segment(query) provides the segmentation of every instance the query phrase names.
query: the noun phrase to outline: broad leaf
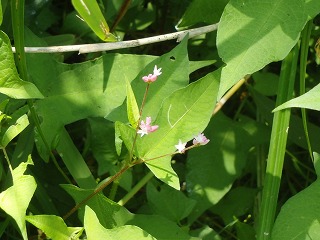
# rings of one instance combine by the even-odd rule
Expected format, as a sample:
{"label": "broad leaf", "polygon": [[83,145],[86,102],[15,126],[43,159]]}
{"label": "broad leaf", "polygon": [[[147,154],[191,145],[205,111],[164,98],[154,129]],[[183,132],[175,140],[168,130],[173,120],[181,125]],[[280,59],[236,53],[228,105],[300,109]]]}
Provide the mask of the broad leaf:
{"label": "broad leaf", "polygon": [[0,80],[0,93],[4,94],[12,98],[22,99],[39,98],[43,97],[39,91],[32,83],[24,81],[20,79],[15,65],[12,51],[10,41],[6,34],[0,30],[0,73],[1,71]]}
{"label": "broad leaf", "polygon": [[53,215],[39,215],[31,216],[33,215],[29,216],[26,216],[26,220],[45,233],[47,237],[48,237],[53,240],[68,240],[72,239],[72,235],[73,236],[84,228],[80,227],[67,227],[67,226],[61,217]]}
{"label": "broad leaf", "polygon": [[225,6],[228,2],[227,0],[214,0],[216,1],[208,0],[198,0],[196,1],[192,1],[188,7],[186,11],[180,20],[176,27],[179,29],[182,29],[187,28],[199,23],[211,24],[219,22],[222,13]]}
{"label": "broad leaf", "polygon": [[[317,180],[308,187],[292,197],[283,205],[274,225],[271,236],[272,236],[272,240],[293,239],[320,239],[320,224],[319,220],[320,210],[320,203],[318,200],[320,197],[320,187],[319,174]],[[315,167],[317,170],[317,175],[319,172],[319,156],[317,153],[315,156]]]}
{"label": "broad leaf", "polygon": [[24,240],[28,240],[26,229],[25,219],[26,211],[28,207],[36,188],[36,184],[35,180],[32,176],[28,175],[23,175],[26,170],[28,164],[34,165],[30,157],[29,157],[28,161],[20,164],[19,166],[12,171],[13,185],[4,191],[0,193],[0,208],[13,218],[17,224],[20,230]]}
{"label": "broad leaf", "polygon": [[[188,235],[186,231],[177,226],[177,224],[161,216],[153,215],[132,214],[125,208],[113,202],[101,194],[97,194],[97,195],[87,202],[87,207],[88,206],[94,211],[98,218],[101,225],[106,228],[115,228],[126,225],[134,225],[144,230],[150,234],[157,239],[160,240],[176,239],[183,240],[200,240],[197,238],[193,238]],[[90,194],[93,190],[88,190],[80,189],[72,185],[63,185],[63,188],[74,198],[76,202],[80,202]],[[84,216],[84,209],[82,206],[79,210],[80,219],[82,220]]]}
{"label": "broad leaf", "polygon": [[288,101],[279,106],[273,110],[273,112],[281,110],[287,108],[293,107],[304,108],[320,111],[320,84],[319,84],[306,93],[298,97]]}
{"label": "broad leaf", "polygon": [[137,239],[156,240],[156,238],[152,237],[150,234],[138,227],[137,226],[127,225],[109,229],[104,228],[100,223],[95,213],[90,207],[86,206],[85,210],[84,223],[86,233],[88,240],[102,239],[107,240],[112,240],[116,239],[118,240]]}
{"label": "broad leaf", "polygon": [[116,38],[109,31],[109,27],[102,13],[96,0],[72,0],[72,3],[74,7],[78,12],[83,19],[95,33],[101,40],[106,41],[116,41]]}
{"label": "broad leaf", "polygon": [[222,114],[219,114],[214,116],[204,134],[211,140],[208,144],[199,148],[193,149],[189,152],[187,162],[187,171],[186,180],[189,198],[190,197],[197,200],[197,204],[193,212],[190,216],[190,220],[193,221],[207,209],[213,205],[218,203],[222,198],[230,189],[236,178],[240,175],[242,170],[246,163],[248,151],[252,144],[248,135],[242,128]]}
{"label": "broad leaf", "polygon": [[[147,194],[148,204],[151,208],[155,214],[161,215],[177,223],[178,224],[181,220],[189,215],[196,203],[193,199],[188,198],[181,192],[166,185],[162,185],[159,192],[153,184],[147,184]],[[170,199],[170,201],[167,200]]]}
{"label": "broad leaf", "polygon": [[156,177],[174,188],[179,189],[180,187],[178,178],[174,171],[169,169],[170,165],[171,156],[159,157],[168,154],[174,153],[176,150],[175,146],[181,138],[183,143],[190,140],[196,135],[204,130],[210,120],[215,103],[216,96],[218,89],[218,81],[220,76],[220,72],[216,71],[191,84],[185,88],[179,90],[173,93],[163,104],[155,123],[160,126],[158,130],[137,140],[137,145],[139,156],[145,160],[148,167],[154,173]]}
{"label": "broad leaf", "polygon": [[221,85],[219,90],[218,99],[220,99],[225,92],[244,76],[258,71],[270,62],[282,60],[289,52],[296,43],[301,32],[307,20],[313,17],[316,13],[320,11],[320,2],[317,0],[308,1],[300,0],[279,0],[263,1],[249,0],[245,1],[231,0],[227,5],[222,15],[218,30],[217,39],[217,45],[220,56],[227,65],[223,69],[221,75]]}

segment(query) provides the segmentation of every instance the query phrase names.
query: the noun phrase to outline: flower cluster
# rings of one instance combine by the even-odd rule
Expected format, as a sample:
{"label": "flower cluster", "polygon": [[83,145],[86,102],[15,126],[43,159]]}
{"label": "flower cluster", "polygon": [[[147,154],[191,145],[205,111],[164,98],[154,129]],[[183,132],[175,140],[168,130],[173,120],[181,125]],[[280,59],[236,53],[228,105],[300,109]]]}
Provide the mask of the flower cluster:
{"label": "flower cluster", "polygon": [[153,72],[153,74],[150,74],[146,76],[143,76],[142,79],[144,82],[149,83],[156,81],[158,76],[162,74],[161,69],[163,68],[159,68],[159,70],[155,64],[155,66]]}
{"label": "flower cluster", "polygon": [[[204,134],[203,133],[199,133],[198,135],[194,137],[193,142],[193,146],[200,145],[206,145],[210,140],[206,138]],[[187,143],[185,142],[184,144],[179,138],[179,143],[176,145],[175,146],[176,148],[179,153],[184,153],[186,149],[186,147],[185,147]]]}
{"label": "flower cluster", "polygon": [[206,145],[210,140],[205,137],[203,133],[199,133],[198,135],[194,137],[193,141],[193,145],[199,145],[197,144],[202,145]]}
{"label": "flower cluster", "polygon": [[157,125],[152,126],[151,123],[151,117],[146,117],[146,121],[141,120],[141,122],[139,126],[140,128],[137,133],[142,135],[141,136],[141,137],[157,130],[159,126]]}

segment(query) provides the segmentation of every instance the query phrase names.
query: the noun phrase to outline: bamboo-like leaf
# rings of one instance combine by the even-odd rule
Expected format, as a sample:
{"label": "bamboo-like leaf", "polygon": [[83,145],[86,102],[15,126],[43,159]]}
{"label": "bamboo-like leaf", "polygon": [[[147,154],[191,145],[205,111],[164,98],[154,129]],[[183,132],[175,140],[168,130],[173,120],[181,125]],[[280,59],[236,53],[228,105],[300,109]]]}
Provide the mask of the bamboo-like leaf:
{"label": "bamboo-like leaf", "polygon": [[139,110],[135,96],[130,83],[127,79],[126,83],[127,103],[127,113],[129,122],[133,128],[137,128],[138,122],[140,117],[139,112]]}
{"label": "bamboo-like leaf", "polygon": [[109,32],[109,27],[102,13],[96,0],[72,0],[72,3],[74,7],[83,19],[95,33],[101,40],[106,41],[116,41],[116,37]]}

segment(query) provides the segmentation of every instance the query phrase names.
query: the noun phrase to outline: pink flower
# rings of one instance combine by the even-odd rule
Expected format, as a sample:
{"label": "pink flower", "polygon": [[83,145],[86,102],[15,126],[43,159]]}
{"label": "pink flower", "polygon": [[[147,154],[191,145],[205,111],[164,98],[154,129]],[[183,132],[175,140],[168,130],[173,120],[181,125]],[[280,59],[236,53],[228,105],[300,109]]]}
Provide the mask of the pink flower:
{"label": "pink flower", "polygon": [[156,81],[158,76],[162,74],[161,69],[163,68],[159,68],[159,70],[155,64],[155,66],[153,72],[153,74],[150,74],[146,76],[143,76],[142,79],[144,82],[149,83]]}
{"label": "pink flower", "polygon": [[206,145],[210,140],[205,137],[203,133],[199,133],[195,138],[194,136],[193,143],[195,145],[199,144],[202,145]]}
{"label": "pink flower", "polygon": [[188,143],[182,143],[181,139],[179,139],[179,141],[178,145],[175,145],[175,146],[177,149],[179,153],[183,153],[186,145]]}
{"label": "pink flower", "polygon": [[140,136],[146,135],[157,130],[159,126],[157,125],[151,126],[151,117],[146,117],[146,121],[141,120],[140,124],[140,128],[137,133],[142,135]]}

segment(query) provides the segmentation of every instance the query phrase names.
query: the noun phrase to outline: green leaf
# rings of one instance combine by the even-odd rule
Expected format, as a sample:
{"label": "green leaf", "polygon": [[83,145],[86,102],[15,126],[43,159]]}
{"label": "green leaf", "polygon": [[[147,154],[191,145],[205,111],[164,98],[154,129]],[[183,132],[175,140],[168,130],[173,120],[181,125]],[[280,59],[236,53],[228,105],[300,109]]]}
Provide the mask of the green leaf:
{"label": "green leaf", "polygon": [[17,119],[15,123],[7,128],[5,131],[2,130],[1,134],[0,134],[2,138],[1,141],[1,147],[6,147],[10,141],[23,131],[29,124],[28,116],[25,114],[23,115]]}
{"label": "green leaf", "polygon": [[0,193],[0,208],[13,218],[17,224],[22,234],[24,240],[28,240],[26,229],[25,219],[26,211],[36,188],[36,184],[35,180],[32,176],[28,175],[23,175],[26,170],[28,164],[34,165],[30,156],[28,161],[20,164],[19,166],[12,171],[13,185],[4,191]]}
{"label": "green leaf", "polygon": [[104,228],[100,223],[95,213],[90,207],[86,206],[85,209],[84,224],[88,240],[103,239],[108,240],[112,240],[116,239],[118,240],[137,239],[156,240],[156,238],[152,237],[150,234],[138,227],[137,226],[127,225],[109,229]]}
{"label": "green leaf", "polygon": [[101,40],[106,41],[115,41],[117,40],[114,35],[112,35],[109,31],[109,27],[102,13],[96,0],[72,0],[72,3],[74,7],[83,19],[95,33]]}
{"label": "green leaf", "polygon": [[[96,194],[92,199],[88,201],[86,205],[90,207],[94,211],[97,216],[99,220],[101,225],[106,228],[114,228],[126,225],[134,225],[146,231],[154,237],[159,240],[177,239],[182,240],[200,240],[197,238],[193,238],[188,235],[185,230],[179,227],[176,223],[172,222],[161,216],[155,215],[150,215],[134,214],[130,213],[127,209],[113,202],[101,194]],[[80,189],[72,185],[62,185],[63,188],[74,198],[77,203],[85,199],[88,195],[92,193],[92,190],[88,190]],[[80,218],[82,221],[84,214],[84,208],[80,208],[79,211]],[[105,216],[112,216],[112,220],[111,218]]]}
{"label": "green leaf", "polygon": [[1,71],[0,80],[0,93],[4,94],[12,98],[21,99],[39,98],[43,98],[42,94],[39,91],[32,83],[24,81],[20,79],[15,65],[11,47],[10,40],[4,32],[0,31],[0,73]]}
{"label": "green leaf", "polygon": [[[258,191],[259,190],[245,187],[237,187],[228,192],[224,198],[211,208],[210,207],[210,211],[220,216],[224,221],[226,225],[234,221],[235,218],[240,217],[248,213],[247,211],[252,208],[254,204],[254,200],[256,195]],[[236,202],[237,204],[234,203]]]}
{"label": "green leaf", "polygon": [[271,234],[272,240],[295,239],[320,239],[320,225],[319,221],[320,209],[320,203],[318,200],[320,197],[320,183],[319,178],[308,187],[289,199],[282,207],[280,212],[276,220]]}
{"label": "green leaf", "polygon": [[214,0],[216,1],[208,0],[198,0],[196,1],[192,1],[184,14],[180,20],[176,27],[180,30],[183,29],[188,28],[196,24],[200,23],[211,24],[219,22],[222,13],[225,6],[228,2],[228,0]]}
{"label": "green leaf", "polygon": [[103,118],[88,118],[89,123],[91,132],[91,147],[94,157],[98,163],[98,175],[100,176],[108,172],[111,173],[114,168],[115,168],[115,164],[118,160],[118,155],[116,151],[115,143],[115,128],[113,123]]}
{"label": "green leaf", "polygon": [[299,35],[310,16],[316,13],[315,9],[320,10],[320,3],[316,0],[306,2],[303,0],[277,0],[263,1],[249,0],[245,1],[231,0],[225,8],[220,21],[217,36],[217,44],[219,55],[227,65],[223,69],[221,75],[221,83],[218,96],[219,100],[224,93],[238,81],[247,74],[251,74],[261,69],[270,62],[282,60],[289,52],[297,42]]}
{"label": "green leaf", "polygon": [[72,235],[73,236],[84,229],[81,227],[67,227],[67,226],[61,217],[53,215],[39,215],[31,216],[33,215],[29,216],[26,216],[26,220],[45,233],[47,237],[52,239],[53,240],[68,240],[72,239]]}
{"label": "green leaf", "polygon": [[190,221],[194,220],[204,212],[207,209],[213,205],[218,203],[222,198],[230,189],[233,183],[241,173],[246,163],[249,148],[253,145],[249,140],[250,138],[248,134],[235,122],[221,114],[217,114],[212,119],[205,132],[205,135],[211,140],[208,144],[199,148],[193,149],[188,153],[187,166],[188,171],[186,177],[187,188],[189,197],[193,199],[197,200],[197,204],[190,216]]}
{"label": "green leaf", "polygon": [[320,111],[320,84],[319,84],[306,93],[298,97],[288,101],[282,104],[273,110],[273,112],[281,110],[287,108],[294,107],[305,108]]}
{"label": "green leaf", "polygon": [[131,86],[130,82],[126,81],[127,105],[127,110],[128,118],[129,122],[133,128],[137,128],[140,116],[139,111],[139,110],[135,96]]}
{"label": "green leaf", "polygon": [[266,96],[273,96],[277,94],[277,92],[279,81],[279,76],[273,73],[267,72],[257,72],[252,75],[255,83],[254,85],[254,89],[262,94]]}
{"label": "green leaf", "polygon": [[[142,81],[142,77],[152,73],[155,65],[159,68],[162,68],[162,74],[158,77],[156,81],[151,84],[149,89],[142,115],[142,119],[145,119],[147,116],[155,119],[165,99],[176,90],[186,86],[189,81],[189,71],[190,73],[187,46],[187,38],[184,38],[173,50],[155,59],[143,68],[142,67],[139,75],[138,73],[132,83],[132,88],[138,103],[142,103],[142,102],[146,88],[146,83]],[[120,114],[126,111],[125,102],[122,106],[105,118],[114,121],[127,122],[127,114]]]}
{"label": "green leaf", "polygon": [[63,160],[66,166],[74,179],[80,187],[87,188],[93,188],[97,186],[95,179],[92,174],[87,164],[79,151],[74,144],[70,136],[64,126],[58,134],[58,143],[56,149]]}
{"label": "green leaf", "polygon": [[[171,156],[159,157],[168,154],[174,153],[176,150],[175,146],[181,138],[182,142],[190,141],[195,135],[204,130],[210,120],[215,103],[217,91],[218,91],[218,80],[220,76],[220,70],[207,75],[198,81],[191,84],[186,87],[175,92],[165,100],[161,108],[155,124],[159,125],[159,129],[151,134],[137,139],[138,152],[140,157],[147,161],[146,163],[148,167],[155,175],[158,178],[169,185],[177,189],[180,188],[178,177],[171,168],[170,163]],[[158,158],[154,160],[148,161],[148,159]]]}
{"label": "green leaf", "polygon": [[[151,208],[155,214],[161,215],[165,217],[174,222],[179,223],[183,218],[187,217],[192,210],[196,203],[196,201],[192,199],[188,198],[181,192],[166,185],[162,185],[159,192],[153,184],[147,184],[147,194],[148,204]],[[170,199],[170,201],[167,200]]]}

